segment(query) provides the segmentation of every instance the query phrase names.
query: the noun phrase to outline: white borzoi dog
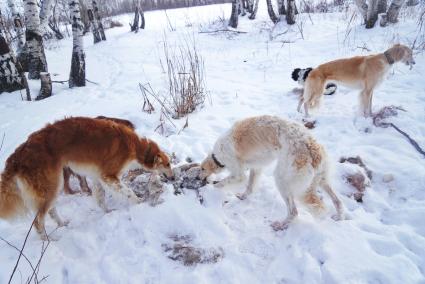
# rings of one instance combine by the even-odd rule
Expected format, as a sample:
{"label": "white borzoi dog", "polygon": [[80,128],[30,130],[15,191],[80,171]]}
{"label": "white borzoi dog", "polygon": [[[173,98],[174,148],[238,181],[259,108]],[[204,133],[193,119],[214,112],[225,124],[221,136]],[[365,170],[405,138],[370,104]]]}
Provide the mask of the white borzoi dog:
{"label": "white borzoi dog", "polygon": [[317,186],[321,186],[330,197],[337,211],[335,219],[340,220],[343,214],[342,204],[329,184],[327,155],[323,147],[319,144],[315,140],[302,125],[284,120],[274,116],[260,116],[249,118],[236,122],[233,127],[217,140],[212,151],[202,163],[200,178],[204,179],[226,168],[231,172],[229,176],[214,185],[218,187],[222,187],[230,183],[243,181],[246,177],[245,171],[250,169],[248,185],[246,191],[237,197],[244,199],[252,192],[262,169],[277,159],[277,163],[274,173],[276,185],[286,204],[288,213],[286,219],[281,222],[273,222],[272,227],[276,230],[285,229],[298,214],[294,200],[294,196],[303,196],[305,202],[317,209],[323,208],[323,203],[316,193]]}

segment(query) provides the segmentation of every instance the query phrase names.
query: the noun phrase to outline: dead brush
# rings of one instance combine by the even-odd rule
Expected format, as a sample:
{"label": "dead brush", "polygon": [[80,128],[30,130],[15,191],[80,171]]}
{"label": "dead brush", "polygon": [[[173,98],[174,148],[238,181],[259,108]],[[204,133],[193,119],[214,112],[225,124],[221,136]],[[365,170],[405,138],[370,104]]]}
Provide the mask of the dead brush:
{"label": "dead brush", "polygon": [[195,111],[198,107],[202,107],[207,96],[205,86],[204,61],[197,49],[196,44],[194,39],[190,40],[185,40],[183,45],[175,47],[169,47],[167,40],[164,40],[163,49],[164,53],[165,67],[164,69],[167,75],[168,90],[169,100],[167,100],[168,107],[171,111],[171,117],[175,119],[181,118]]}

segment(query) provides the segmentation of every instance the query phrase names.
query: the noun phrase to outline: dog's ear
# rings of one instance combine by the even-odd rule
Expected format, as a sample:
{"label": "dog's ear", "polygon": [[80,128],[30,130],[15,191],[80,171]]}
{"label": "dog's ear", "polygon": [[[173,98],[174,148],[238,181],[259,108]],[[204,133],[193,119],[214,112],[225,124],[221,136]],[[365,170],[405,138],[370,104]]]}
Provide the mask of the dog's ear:
{"label": "dog's ear", "polygon": [[296,81],[298,81],[299,77],[299,73],[301,69],[299,68],[295,68],[292,73],[292,75],[291,75],[293,80]]}
{"label": "dog's ear", "polygon": [[310,67],[308,68],[306,68],[303,75],[303,81],[306,81],[307,78],[309,73],[314,69]]}
{"label": "dog's ear", "polygon": [[156,155],[154,158],[154,164],[161,164],[162,162],[163,161],[161,156],[160,155]]}

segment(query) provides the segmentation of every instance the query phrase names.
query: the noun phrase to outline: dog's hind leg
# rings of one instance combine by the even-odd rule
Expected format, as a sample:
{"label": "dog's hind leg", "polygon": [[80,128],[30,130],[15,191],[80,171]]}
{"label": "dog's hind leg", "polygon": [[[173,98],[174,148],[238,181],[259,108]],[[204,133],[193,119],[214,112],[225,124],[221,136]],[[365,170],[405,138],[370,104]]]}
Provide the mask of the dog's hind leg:
{"label": "dog's hind leg", "polygon": [[287,193],[289,194],[282,195],[284,199],[287,209],[287,217],[282,221],[277,221],[273,222],[271,226],[275,231],[287,229],[289,225],[295,218],[298,214],[298,213],[292,193]]}
{"label": "dog's hind leg", "polygon": [[244,193],[240,194],[237,194],[237,197],[242,200],[246,199],[253,191],[253,190],[257,183],[259,177],[261,173],[261,170],[259,169],[250,169],[249,178],[247,188]]}
{"label": "dog's hind leg", "polygon": [[360,99],[360,110],[365,118],[371,116],[372,112],[372,103],[373,89],[367,88],[366,88],[361,91],[359,101]]}
{"label": "dog's hind leg", "polygon": [[318,195],[317,194],[317,185],[318,187],[320,181],[320,177],[316,176],[313,180],[310,186],[307,190],[305,194],[303,199],[306,204],[313,209],[314,213],[320,213],[325,207],[322,201]]}
{"label": "dog's hind leg", "polygon": [[69,221],[63,221],[60,217],[56,209],[56,207],[52,207],[48,212],[51,218],[54,219],[58,226],[58,227],[62,227],[68,225],[69,223]]}
{"label": "dog's hind leg", "polygon": [[329,196],[331,199],[336,209],[337,213],[333,218],[335,220],[342,220],[343,218],[343,208],[342,204],[340,200],[330,186],[326,180],[324,180],[323,182],[322,180],[321,186]]}
{"label": "dog's hind leg", "polygon": [[79,180],[79,184],[82,191],[88,193],[89,195],[93,193],[92,192],[88,185],[87,180],[85,177],[78,175],[76,175],[77,179]]}

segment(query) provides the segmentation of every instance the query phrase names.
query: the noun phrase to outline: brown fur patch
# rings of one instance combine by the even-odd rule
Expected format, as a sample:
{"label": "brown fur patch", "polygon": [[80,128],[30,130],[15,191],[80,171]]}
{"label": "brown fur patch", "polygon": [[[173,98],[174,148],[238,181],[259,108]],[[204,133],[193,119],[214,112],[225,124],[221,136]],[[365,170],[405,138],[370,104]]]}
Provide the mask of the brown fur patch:
{"label": "brown fur patch", "polygon": [[311,138],[308,138],[306,145],[308,150],[309,150],[311,158],[311,161],[313,168],[318,168],[322,161],[323,151],[322,147],[315,141]]}

